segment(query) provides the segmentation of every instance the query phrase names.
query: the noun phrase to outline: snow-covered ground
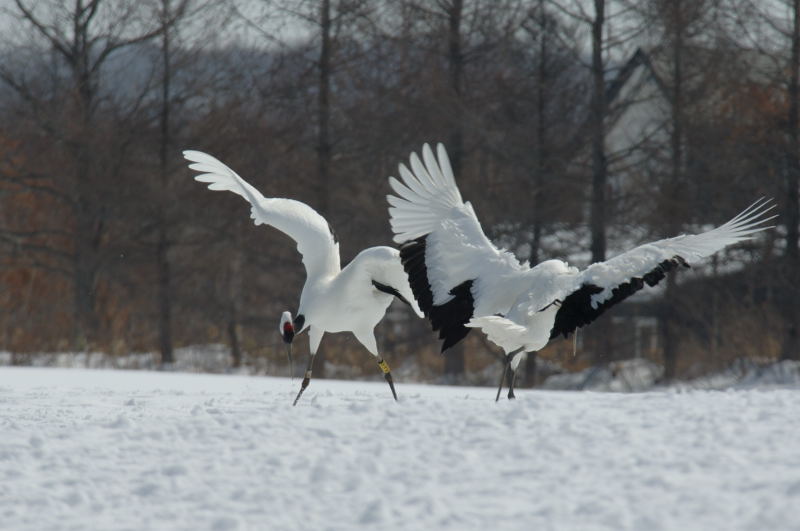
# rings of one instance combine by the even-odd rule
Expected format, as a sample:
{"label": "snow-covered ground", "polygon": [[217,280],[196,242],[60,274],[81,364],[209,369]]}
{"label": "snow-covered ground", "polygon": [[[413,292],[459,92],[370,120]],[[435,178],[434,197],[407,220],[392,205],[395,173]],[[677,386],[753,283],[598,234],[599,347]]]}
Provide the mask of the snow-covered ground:
{"label": "snow-covered ground", "polygon": [[728,391],[665,391],[630,394],[520,390],[518,401],[494,403],[493,389],[411,385],[398,382],[399,403],[394,403],[384,382],[313,381],[297,408],[290,405],[300,382],[277,378],[167,373],[0,367],[0,530],[90,529],[249,529],[282,530],[576,529],[707,530],[715,529],[800,530],[800,391],[796,387]]}

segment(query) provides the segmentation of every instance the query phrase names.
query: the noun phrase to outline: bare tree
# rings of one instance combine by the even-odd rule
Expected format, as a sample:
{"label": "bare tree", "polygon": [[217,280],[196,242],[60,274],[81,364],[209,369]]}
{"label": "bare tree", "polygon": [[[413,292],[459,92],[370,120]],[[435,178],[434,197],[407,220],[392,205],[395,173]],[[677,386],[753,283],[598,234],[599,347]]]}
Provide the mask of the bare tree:
{"label": "bare tree", "polygon": [[[787,152],[787,169],[786,192],[787,197],[786,216],[787,235],[786,252],[787,259],[791,262],[793,267],[797,265],[800,260],[800,254],[798,248],[800,237],[800,154],[798,150],[800,146],[800,0],[791,0],[791,24],[789,73],[787,131],[789,139],[789,148]],[[797,345],[794,345],[795,355],[797,357]]]}
{"label": "bare tree", "polygon": [[[141,15],[151,6],[110,0],[78,0],[69,8],[58,2],[47,4],[14,0],[13,14],[21,24],[43,40],[55,59],[66,68],[69,85],[65,121],[56,122],[50,117],[43,117],[39,122],[42,132],[53,141],[63,143],[69,163],[62,178],[42,192],[56,197],[69,212],[74,224],[69,234],[71,241],[69,248],[61,250],[51,248],[48,254],[62,257],[61,268],[70,275],[73,285],[74,325],[74,347],[83,348],[92,340],[97,329],[96,303],[98,274],[103,266],[102,248],[109,228],[109,206],[98,195],[94,184],[98,178],[97,147],[92,145],[101,129],[98,119],[98,109],[102,102],[102,71],[108,61],[126,49],[149,40],[161,34],[165,25],[162,20],[143,24]],[[35,116],[42,103],[19,72],[5,70],[0,73],[3,81],[11,87],[29,104]]]}
{"label": "bare tree", "polygon": [[[448,147],[451,162],[456,175],[460,175],[463,164],[464,143],[463,136],[463,119],[461,111],[463,107],[463,88],[464,56],[462,48],[462,28],[463,0],[451,0],[440,4],[446,17],[448,30],[447,35],[448,44],[447,63],[449,76],[450,106],[456,110],[451,118]],[[465,342],[460,342],[446,351],[444,371],[445,375],[457,376],[463,374],[465,369]]]}
{"label": "bare tree", "polygon": [[172,145],[170,116],[171,106],[172,76],[170,32],[166,25],[172,14],[171,0],[161,0],[161,13],[162,23],[165,27],[161,37],[162,78],[161,83],[161,109],[159,115],[160,138],[159,143],[159,170],[160,182],[163,192],[157,197],[156,218],[157,229],[156,262],[157,274],[159,347],[161,352],[161,365],[167,365],[174,362],[172,336],[172,301],[171,296],[172,286],[170,264],[168,255],[170,246],[166,212],[171,199],[168,194],[169,164],[170,149]]}
{"label": "bare tree", "polygon": [[[589,67],[591,78],[591,90],[588,126],[590,130],[591,174],[591,181],[589,207],[589,220],[591,256],[592,262],[600,262],[605,260],[607,247],[607,230],[609,221],[607,189],[608,183],[608,163],[606,149],[606,122],[608,114],[606,80],[607,70],[604,58],[608,52],[606,39],[607,7],[605,0],[593,0],[593,14],[587,13],[582,4],[578,3],[565,11],[569,16],[589,25],[591,38],[591,63]],[[594,325],[590,333],[597,338],[593,349],[594,355],[594,363],[600,365],[609,362],[611,345],[607,322],[603,321]]]}
{"label": "bare tree", "polygon": [[[46,319],[57,313],[66,324],[38,343],[65,349],[57,342],[70,335],[73,346],[96,344],[97,328],[121,351],[129,337],[145,348],[159,347],[163,363],[173,360],[172,345],[187,342],[229,342],[235,366],[260,358],[263,367],[284,367],[273,320],[291,306],[304,278],[295,249],[281,233],[251,226],[240,200],[208,193],[191,181],[179,148],[203,149],[227,161],[266,195],[299,198],[325,214],[340,236],[345,260],[366,245],[389,243],[385,204],[386,176],[421,142],[445,140],[465,198],[471,199],[490,237],[534,262],[583,247],[585,234],[591,238],[591,258],[602,260],[628,226],[638,225],[636,235],[672,236],[688,222],[704,222],[728,209],[735,193],[758,193],[768,186],[745,174],[778,175],[788,221],[787,270],[792,248],[793,161],[798,134],[792,130],[797,57],[787,57],[794,33],[786,21],[773,21],[782,44],[770,52],[782,67],[773,71],[781,95],[764,94],[764,107],[744,104],[749,112],[727,111],[733,100],[710,103],[736,84],[709,65],[738,62],[698,50],[697,44],[726,39],[716,29],[697,31],[710,18],[691,6],[718,5],[718,2],[596,0],[264,0],[264,19],[236,20],[250,32],[223,32],[225,40],[194,49],[195,28],[185,12],[201,0],[80,0],[70,3],[13,0],[0,8],[29,33],[0,36],[0,45],[19,45],[34,60],[24,66],[12,53],[1,56],[0,277],[9,287],[0,304]],[[625,148],[639,157],[615,149],[615,114],[625,108],[615,96],[615,69],[635,68],[648,59],[663,104],[660,134]],[[385,334],[398,352],[419,358],[421,366],[442,367],[423,322],[404,323],[401,311],[385,323]],[[720,324],[684,309],[665,317],[668,375],[677,373],[677,352],[688,341],[686,332],[705,327],[719,336]],[[656,48],[635,55],[638,60],[622,63],[620,23],[648,31]],[[466,372],[495,361],[478,353],[465,359],[463,350],[446,356],[446,372],[464,382]],[[14,345],[33,345],[24,317],[3,318],[5,341]],[[327,352],[351,361],[362,359],[364,353],[344,338],[332,338]],[[751,300],[781,289],[764,287],[752,275],[741,280]],[[690,205],[710,204],[715,216],[696,215]],[[761,121],[755,109],[780,109]],[[587,333],[611,335],[596,323]],[[668,298],[685,288],[669,284]],[[798,350],[789,342],[784,347],[787,357]],[[597,349],[601,363],[612,348]],[[714,351],[724,350],[724,341],[714,343]],[[466,347],[479,345],[474,333]],[[58,299],[71,302],[67,313]]]}
{"label": "bare tree", "polygon": [[[652,0],[635,4],[635,9],[651,30],[655,44],[652,67],[661,84],[662,94],[668,105],[664,124],[668,139],[660,150],[663,156],[654,155],[661,162],[652,174],[659,192],[654,211],[658,216],[650,220],[658,236],[667,237],[679,234],[692,219],[696,194],[691,191],[709,180],[709,171],[702,162],[704,155],[702,146],[709,140],[709,127],[724,107],[734,89],[730,81],[734,76],[722,72],[720,65],[725,63],[723,52],[715,43],[722,30],[717,23],[718,7],[714,1]],[[659,323],[664,369],[663,379],[668,382],[676,377],[680,337],[684,335],[686,326],[681,317],[685,312],[678,294],[675,275],[669,275],[659,312]],[[717,137],[718,147],[726,141]],[[720,191],[715,200],[720,203]],[[729,174],[725,180],[730,183]]]}
{"label": "bare tree", "polygon": [[606,71],[603,58],[604,47],[603,38],[605,19],[605,0],[594,0],[594,17],[592,21],[592,102],[591,106],[592,148],[592,177],[591,218],[590,222],[592,238],[591,249],[593,262],[604,261],[606,252],[606,203],[607,164],[605,149],[605,119],[607,112],[605,78]]}
{"label": "bare tree", "polygon": [[[800,253],[798,249],[800,237],[800,151],[800,89],[800,0],[790,0],[791,24],[789,73],[787,122],[786,177],[786,194],[785,221],[787,229],[785,254],[787,275],[790,284],[795,290],[800,283]],[[780,359],[800,359],[800,310],[796,304],[790,304],[787,313],[787,326]]]}
{"label": "bare tree", "polygon": [[[483,58],[487,57],[522,26],[525,13],[521,8],[521,2],[490,2],[455,0],[444,0],[434,3],[410,1],[405,4],[409,7],[405,14],[414,18],[419,31],[429,32],[420,45],[427,53],[432,68],[442,68],[442,79],[433,81],[439,84],[440,90],[431,94],[436,100],[431,103],[439,109],[441,124],[436,133],[446,138],[448,151],[454,172],[459,176],[462,187],[469,188],[469,175],[475,172],[466,172],[465,163],[468,153],[467,143],[468,129],[472,135],[473,126],[480,121],[481,110],[474,104],[476,94],[468,89],[476,80],[469,77],[468,66],[477,64]],[[444,371],[449,378],[459,378],[465,372],[464,342],[460,342],[446,351]],[[476,132],[476,139],[482,137],[481,132]]]}
{"label": "bare tree", "polygon": [[319,25],[320,33],[320,47],[318,64],[319,76],[317,119],[318,132],[317,143],[318,165],[319,207],[323,217],[330,212],[329,204],[330,168],[332,154],[329,123],[331,111],[330,106],[331,91],[330,87],[331,69],[331,33],[332,29],[330,0],[321,0],[320,5]]}

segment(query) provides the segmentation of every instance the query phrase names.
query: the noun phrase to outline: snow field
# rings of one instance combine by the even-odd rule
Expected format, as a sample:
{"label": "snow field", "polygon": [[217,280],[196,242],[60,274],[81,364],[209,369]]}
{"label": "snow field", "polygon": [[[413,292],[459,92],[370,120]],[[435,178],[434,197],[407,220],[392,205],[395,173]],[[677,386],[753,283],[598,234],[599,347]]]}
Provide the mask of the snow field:
{"label": "snow field", "polygon": [[78,529],[267,529],[271,530],[428,529],[639,529],[643,530],[800,529],[800,390],[790,388],[762,390],[662,392],[627,394],[520,391],[518,401],[494,403],[494,389],[397,384],[400,403],[394,403],[384,382],[313,381],[296,408],[290,406],[301,382],[287,379],[144,372],[0,368],[0,530]]}

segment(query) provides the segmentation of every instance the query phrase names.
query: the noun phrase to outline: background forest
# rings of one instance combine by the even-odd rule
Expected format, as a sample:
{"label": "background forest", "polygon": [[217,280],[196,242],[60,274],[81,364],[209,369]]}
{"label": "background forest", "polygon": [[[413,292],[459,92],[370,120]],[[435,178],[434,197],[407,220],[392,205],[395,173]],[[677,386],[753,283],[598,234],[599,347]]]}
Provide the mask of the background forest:
{"label": "background forest", "polygon": [[[278,231],[252,225],[247,204],[232,194],[211,193],[193,180],[180,151],[195,148],[216,155],[265,194],[304,200],[327,218],[340,238],[343,264],[365,246],[391,244],[387,210],[388,176],[426,141],[446,144],[464,198],[472,202],[491,239],[531,262],[560,257],[582,267],[643,242],[721,224],[761,196],[776,199],[777,228],[615,308],[573,340],[555,341],[526,364],[529,386],[549,375],[641,357],[659,367],[661,380],[698,377],[746,360],[758,364],[799,358],[800,214],[800,0],[223,0],[3,0],[0,7],[0,345],[10,364],[26,364],[53,352],[101,352],[113,360],[144,352],[152,365],[172,365],[180,346],[222,344],[227,365],[258,373],[287,374],[287,365],[277,326],[282,310],[295,311],[305,274],[293,242]],[[477,332],[443,358],[428,324],[395,303],[377,330],[380,348],[406,379],[479,382],[486,367],[495,379],[497,350]],[[353,338],[342,334],[324,338],[315,374],[376,376],[373,361]]]}

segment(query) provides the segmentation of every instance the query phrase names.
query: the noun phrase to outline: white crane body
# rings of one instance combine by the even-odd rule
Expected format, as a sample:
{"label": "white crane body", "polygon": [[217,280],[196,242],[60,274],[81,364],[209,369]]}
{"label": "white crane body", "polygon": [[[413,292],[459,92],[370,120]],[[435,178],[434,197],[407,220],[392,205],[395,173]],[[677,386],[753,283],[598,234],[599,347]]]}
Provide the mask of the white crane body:
{"label": "white crane body", "polygon": [[644,244],[609,260],[593,264],[581,271],[560,260],[547,260],[532,268],[526,263],[520,263],[512,253],[496,248],[486,236],[470,203],[462,200],[444,147],[439,143],[436,157],[426,143],[421,158],[412,152],[408,166],[399,165],[400,180],[390,176],[389,183],[395,195],[388,195],[390,219],[395,242],[401,244],[400,254],[413,291],[421,308],[443,340],[442,352],[463,338],[471,328],[479,328],[507,353],[507,361],[514,371],[522,357],[515,354],[537,351],[558,335],[566,336],[593,321],[606,310],[646,286],[654,286],[672,269],[709,256],[725,247],[751,238],[754,234],[768,228],[763,224],[775,217],[764,217],[773,207],[769,201],[759,200],[725,224],[701,234],[680,236]]}
{"label": "white crane body", "polygon": [[[219,160],[205,153],[189,150],[184,152],[185,158],[193,163],[188,167],[201,173],[194,179],[207,184],[210,190],[229,191],[241,196],[251,204],[251,217],[256,225],[265,224],[272,226],[294,239],[301,254],[307,276],[300,298],[297,314],[293,320],[290,312],[284,312],[280,325],[280,330],[289,346],[289,356],[291,361],[291,342],[296,334],[308,329],[311,357],[299,396],[308,384],[314,357],[325,333],[351,332],[377,360],[394,394],[394,388],[388,366],[380,356],[374,334],[374,329],[395,297],[410,305],[417,315],[422,316],[410,287],[397,250],[389,247],[374,247],[363,250],[343,269],[340,264],[339,246],[327,221],[309,206],[296,200],[280,198],[267,198]],[[294,325],[299,322],[301,326],[295,330]]]}

